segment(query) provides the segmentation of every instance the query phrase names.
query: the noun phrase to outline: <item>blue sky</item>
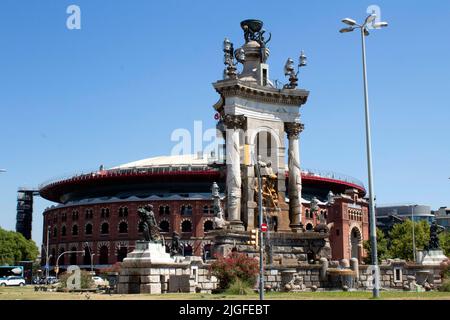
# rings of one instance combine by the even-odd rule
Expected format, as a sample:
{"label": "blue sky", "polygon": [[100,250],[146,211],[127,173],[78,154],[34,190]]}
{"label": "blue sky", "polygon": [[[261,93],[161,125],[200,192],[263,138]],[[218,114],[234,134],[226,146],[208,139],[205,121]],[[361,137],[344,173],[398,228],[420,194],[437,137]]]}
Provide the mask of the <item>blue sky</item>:
{"label": "blue sky", "polygon": [[[193,129],[194,120],[202,120],[205,128],[214,127],[212,106],[219,98],[210,84],[221,78],[223,67],[221,46],[224,36],[228,37],[238,46],[244,42],[239,22],[247,18],[260,18],[271,33],[270,78],[284,81],[283,66],[288,56],[295,58],[303,48],[310,64],[300,72],[300,86],[311,91],[310,97],[301,114],[306,127],[301,137],[301,159],[304,167],[331,170],[351,175],[367,183],[360,42],[358,34],[340,34],[341,19],[348,16],[361,21],[366,15],[367,6],[374,4],[380,6],[382,19],[391,23],[387,29],[373,31],[367,42],[369,83],[373,138],[374,184],[378,203],[416,202],[436,207],[450,205],[450,42],[446,32],[450,15],[450,1],[226,1],[98,1],[76,0],[31,1],[3,0],[0,11],[0,167],[9,170],[0,174],[0,227],[15,229],[16,190],[20,186],[36,186],[50,178],[97,168],[101,164],[109,166],[153,156],[169,154],[174,144],[169,137],[175,128]],[[51,203],[37,197],[35,204],[33,238],[41,243],[42,210]],[[71,3],[81,7],[81,30],[68,30],[66,9]]]}

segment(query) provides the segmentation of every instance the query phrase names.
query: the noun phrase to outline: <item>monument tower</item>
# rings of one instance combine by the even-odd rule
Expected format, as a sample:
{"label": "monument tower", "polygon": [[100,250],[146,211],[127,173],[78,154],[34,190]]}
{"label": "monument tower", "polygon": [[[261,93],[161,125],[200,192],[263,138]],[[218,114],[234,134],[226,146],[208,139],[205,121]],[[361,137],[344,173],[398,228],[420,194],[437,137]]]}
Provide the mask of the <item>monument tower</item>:
{"label": "monument tower", "polygon": [[[225,67],[223,79],[212,84],[221,97],[214,107],[220,116],[218,124],[226,143],[226,208],[230,230],[240,230],[256,228],[258,219],[255,164],[258,160],[263,168],[263,187],[265,215],[272,230],[286,232],[290,231],[299,232],[303,229],[301,215],[301,183],[299,137],[304,125],[300,122],[300,107],[307,102],[309,91],[297,88],[297,78],[299,67],[306,65],[306,58],[302,52],[296,73],[293,60],[289,58],[285,66],[285,75],[289,77],[289,83],[280,86],[277,82],[272,82],[269,77],[269,66],[267,62],[270,53],[267,45],[271,38],[263,28],[263,22],[258,20],[246,20],[241,22],[245,41],[243,46],[235,50],[232,43],[227,39],[224,40]],[[285,164],[285,137],[288,137],[288,169]],[[286,200],[286,174],[287,168],[289,173],[288,204]],[[242,73],[237,71],[237,64],[242,64]]]}

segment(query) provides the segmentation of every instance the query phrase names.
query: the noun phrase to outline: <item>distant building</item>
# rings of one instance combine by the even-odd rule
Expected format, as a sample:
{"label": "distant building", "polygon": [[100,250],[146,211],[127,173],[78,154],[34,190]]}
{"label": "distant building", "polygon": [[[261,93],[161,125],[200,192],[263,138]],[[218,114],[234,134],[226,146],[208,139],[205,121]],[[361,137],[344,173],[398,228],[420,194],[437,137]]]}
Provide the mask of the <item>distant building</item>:
{"label": "distant building", "polygon": [[400,223],[408,219],[413,219],[417,222],[424,220],[429,223],[433,222],[435,217],[431,210],[431,207],[426,205],[412,204],[398,204],[396,205],[381,205],[376,208],[377,227],[384,231],[386,234],[396,223]]}
{"label": "distant building", "polygon": [[435,213],[435,217],[437,224],[441,226],[446,228],[446,230],[450,230],[450,207],[440,207],[437,211],[433,212]]}
{"label": "distant building", "polygon": [[17,201],[16,227],[16,232],[21,233],[27,240],[31,239],[32,227],[33,200],[33,196],[38,194],[39,191],[25,188],[19,188],[18,192]]}

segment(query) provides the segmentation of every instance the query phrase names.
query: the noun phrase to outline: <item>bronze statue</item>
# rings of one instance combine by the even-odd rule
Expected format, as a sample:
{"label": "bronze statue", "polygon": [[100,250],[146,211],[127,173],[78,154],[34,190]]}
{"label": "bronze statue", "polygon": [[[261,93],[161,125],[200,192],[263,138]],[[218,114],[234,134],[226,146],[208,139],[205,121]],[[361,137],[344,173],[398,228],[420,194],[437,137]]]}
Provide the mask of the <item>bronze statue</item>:
{"label": "bronze statue", "polygon": [[180,237],[178,233],[174,231],[172,237],[171,247],[170,252],[171,256],[177,255],[181,255]]}
{"label": "bronze statue", "polygon": [[145,241],[156,242],[161,240],[160,230],[156,222],[154,214],[152,205],[148,204],[148,205],[138,209],[138,214],[141,219],[143,226],[143,235]]}
{"label": "bronze statue", "polygon": [[440,244],[438,235],[440,230],[439,231],[439,227],[436,222],[437,221],[433,221],[430,227],[430,238],[428,248],[428,250],[439,250],[440,248]]}

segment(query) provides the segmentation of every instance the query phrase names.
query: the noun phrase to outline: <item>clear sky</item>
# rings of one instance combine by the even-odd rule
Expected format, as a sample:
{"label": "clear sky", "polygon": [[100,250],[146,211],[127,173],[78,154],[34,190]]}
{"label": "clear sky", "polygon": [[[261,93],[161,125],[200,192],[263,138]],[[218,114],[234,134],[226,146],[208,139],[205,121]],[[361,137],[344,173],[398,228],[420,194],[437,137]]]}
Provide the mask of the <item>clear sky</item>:
{"label": "clear sky", "polygon": [[[377,203],[415,202],[430,205],[433,209],[450,204],[450,70],[449,1],[137,1],[121,1],[63,0],[41,1],[3,0],[0,5],[0,167],[8,170],[0,175],[0,227],[15,230],[16,190],[21,186],[35,187],[48,179],[85,170],[96,169],[101,163],[107,167],[148,157],[169,154],[174,144],[169,137],[175,128],[193,129],[194,120],[202,120],[205,129],[215,126],[212,106],[219,98],[210,84],[221,78],[223,69],[222,42],[226,35],[237,47],[244,43],[239,21],[249,18],[262,19],[271,35],[270,78],[285,81],[282,68],[288,56],[297,59],[300,50],[305,50],[309,65],[300,72],[300,86],[311,91],[309,100],[301,112],[305,128],[301,136],[301,159],[303,167],[331,170],[351,175],[367,183],[360,38],[356,33],[340,34],[341,19],[348,16],[362,21],[369,5],[379,5],[382,19],[389,22],[389,28],[374,31],[367,39],[368,69],[373,138],[374,179]],[[50,202],[36,197],[32,237],[40,244],[42,236],[42,211]],[[75,4],[81,8],[81,30],[67,30],[67,6]]]}

